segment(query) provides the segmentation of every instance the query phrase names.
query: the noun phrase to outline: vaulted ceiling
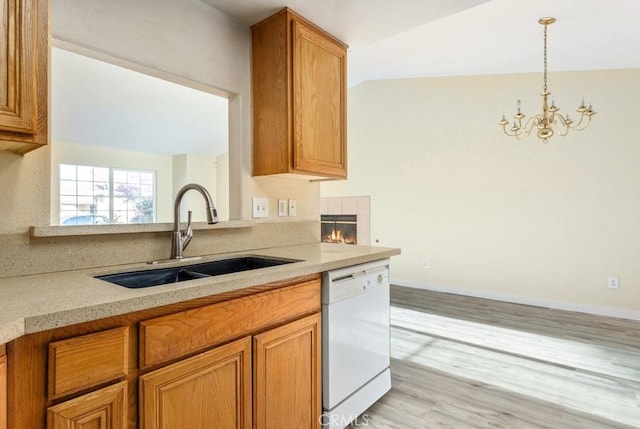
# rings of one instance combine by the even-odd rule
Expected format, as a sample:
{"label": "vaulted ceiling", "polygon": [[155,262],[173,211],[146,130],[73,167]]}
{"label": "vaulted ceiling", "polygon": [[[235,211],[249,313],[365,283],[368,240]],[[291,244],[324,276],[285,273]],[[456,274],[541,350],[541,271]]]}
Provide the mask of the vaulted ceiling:
{"label": "vaulted ceiling", "polygon": [[543,16],[556,16],[557,22],[549,27],[549,71],[564,71],[640,68],[640,1],[632,0],[360,0],[201,0],[248,25],[254,24],[286,5],[349,44],[348,74],[351,85],[370,79],[537,72],[542,70],[542,26],[536,21]]}
{"label": "vaulted ceiling", "polygon": [[[549,28],[549,71],[558,71],[640,68],[640,0],[199,0],[249,26],[288,6],[345,42],[349,45],[348,76],[350,85],[372,79],[542,72],[542,27],[536,22],[542,16],[554,16],[558,21]],[[109,99],[114,93],[107,83],[97,86],[82,77],[100,73],[92,68],[92,72],[74,74],[75,93],[66,93],[54,98],[54,136],[60,140],[73,141],[87,140],[107,146],[119,143],[129,149],[128,136],[136,135],[129,126],[117,139],[102,132],[101,139],[78,137],[77,130],[99,128],[91,118],[116,116],[115,107],[106,111],[102,99]],[[141,128],[158,130],[152,141],[157,149],[162,138],[176,134],[166,127],[179,124],[179,113],[171,113],[172,123],[158,119],[151,125],[145,125],[153,108],[140,108],[137,112],[146,112],[130,122]],[[59,94],[66,87],[58,82],[65,69],[85,70],[76,63],[83,60],[69,54],[57,54],[53,66],[53,90]],[[214,103],[221,112],[208,115],[220,120],[214,127],[219,136],[214,138],[224,147],[226,140],[226,103]],[[199,133],[185,140],[196,142],[209,142],[205,128],[191,125]],[[132,82],[135,89],[143,89],[142,83],[135,77],[117,80],[121,91],[123,82]],[[55,103],[82,98],[76,109]],[[97,105],[102,105],[100,115],[89,111]],[[190,103],[196,103],[197,94],[187,94]],[[153,106],[176,104],[156,101]],[[205,143],[190,150],[200,152]],[[211,119],[205,119],[206,127],[211,127]],[[210,111],[203,106],[194,111]],[[160,92],[151,87],[147,92]],[[149,85],[163,84],[150,81]]]}

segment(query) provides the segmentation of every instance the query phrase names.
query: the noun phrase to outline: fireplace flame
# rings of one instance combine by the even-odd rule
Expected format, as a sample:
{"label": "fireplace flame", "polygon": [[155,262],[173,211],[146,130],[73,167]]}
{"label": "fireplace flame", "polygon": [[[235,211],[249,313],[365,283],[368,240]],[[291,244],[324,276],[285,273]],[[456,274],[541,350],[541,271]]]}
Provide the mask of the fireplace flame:
{"label": "fireplace flame", "polygon": [[340,229],[333,229],[330,234],[325,237],[324,242],[332,243],[351,244],[356,244],[355,238],[351,237],[345,237]]}

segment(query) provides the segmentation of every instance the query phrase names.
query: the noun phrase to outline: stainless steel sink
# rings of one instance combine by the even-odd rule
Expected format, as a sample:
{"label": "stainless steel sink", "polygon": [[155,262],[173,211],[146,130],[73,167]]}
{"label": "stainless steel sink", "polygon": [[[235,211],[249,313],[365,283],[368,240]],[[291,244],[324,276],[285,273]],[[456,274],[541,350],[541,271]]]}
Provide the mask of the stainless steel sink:
{"label": "stainless steel sink", "polygon": [[257,256],[247,256],[182,266],[178,267],[164,268],[142,271],[129,272],[97,276],[95,278],[129,288],[142,288],[179,282],[189,280],[239,272],[264,268],[296,262],[300,260],[259,257]]}

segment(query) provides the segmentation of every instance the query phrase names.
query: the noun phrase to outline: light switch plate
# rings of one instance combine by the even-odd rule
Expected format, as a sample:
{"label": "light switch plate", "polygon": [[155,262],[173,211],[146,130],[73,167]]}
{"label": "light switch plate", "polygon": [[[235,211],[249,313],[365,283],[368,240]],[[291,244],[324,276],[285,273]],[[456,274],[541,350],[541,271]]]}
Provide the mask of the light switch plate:
{"label": "light switch plate", "polygon": [[297,203],[295,199],[289,199],[288,202],[288,212],[289,216],[296,216],[297,214]]}
{"label": "light switch plate", "polygon": [[288,204],[286,199],[278,199],[278,216],[282,217],[288,215]]}
{"label": "light switch plate", "polygon": [[253,218],[268,218],[269,208],[269,203],[268,198],[258,197],[254,197],[252,207],[253,205]]}

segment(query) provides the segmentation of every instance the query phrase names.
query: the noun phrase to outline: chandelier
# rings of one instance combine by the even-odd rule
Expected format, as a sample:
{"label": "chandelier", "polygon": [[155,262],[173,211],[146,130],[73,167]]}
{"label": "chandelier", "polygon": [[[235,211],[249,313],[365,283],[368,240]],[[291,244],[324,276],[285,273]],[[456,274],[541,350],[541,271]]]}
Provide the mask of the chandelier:
{"label": "chandelier", "polygon": [[556,106],[555,102],[552,98],[550,106],[548,102],[550,94],[547,87],[547,27],[557,20],[552,17],[542,17],[538,22],[544,26],[544,71],[543,78],[544,82],[542,95],[543,100],[542,107],[542,113],[536,115],[523,122],[526,115],[521,111],[521,101],[517,99],[517,111],[514,117],[513,125],[508,129],[509,122],[504,115],[499,123],[503,128],[504,133],[510,136],[515,137],[519,140],[525,140],[536,128],[538,137],[545,143],[553,136],[556,130],[561,136],[566,136],[570,130],[580,131],[585,129],[589,125],[592,116],[596,113],[589,102],[588,108],[583,99],[577,110],[580,116],[577,122],[571,119],[568,114],[564,116],[557,112],[561,109]]}

